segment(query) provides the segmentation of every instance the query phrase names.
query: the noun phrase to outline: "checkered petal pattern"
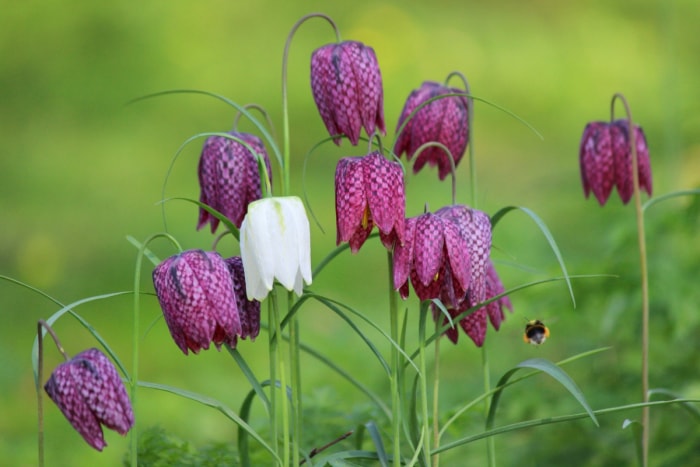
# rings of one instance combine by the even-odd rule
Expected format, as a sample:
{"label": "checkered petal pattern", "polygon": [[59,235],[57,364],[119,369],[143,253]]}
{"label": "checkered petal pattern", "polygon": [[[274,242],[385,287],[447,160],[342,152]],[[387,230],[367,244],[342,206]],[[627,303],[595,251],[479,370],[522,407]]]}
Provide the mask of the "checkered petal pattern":
{"label": "checkered petal pattern", "polygon": [[[618,192],[623,203],[627,205],[633,194],[633,168],[629,129],[629,120],[621,119],[611,123],[603,122],[592,122],[587,124],[582,137],[579,154],[579,158],[582,182],[585,196],[588,197],[591,191],[602,207],[607,201],[613,187],[617,187]],[[652,178],[649,152],[644,132],[640,127],[635,125],[634,129],[635,141],[638,158],[638,173],[640,189],[645,191],[651,197],[652,189]]]}
{"label": "checkered petal pattern", "polygon": [[[206,140],[200,157],[198,171],[200,187],[200,201],[225,215],[239,229],[246,212],[248,204],[261,198],[260,176],[256,157],[241,141],[245,142],[258,154],[264,158],[271,184],[271,169],[269,157],[262,141],[255,135],[236,132],[228,133],[239,140],[236,140],[221,136],[212,136]],[[220,221],[204,209],[199,209],[198,231],[209,222],[212,233],[216,231]]]}
{"label": "checkered petal pattern", "polygon": [[374,49],[354,40],[326,45],[314,51],[311,60],[311,84],[313,96],[322,119],[330,135],[335,136],[334,142],[339,145],[342,139],[336,135],[345,135],[354,146],[358,144],[362,127],[370,136],[377,131],[383,135],[386,133],[383,111],[383,90],[381,74]]}
{"label": "checkered petal pattern", "polygon": [[382,242],[388,250],[393,248],[394,242],[403,240],[404,233],[405,199],[403,173],[399,164],[388,160],[377,151],[366,156],[342,158],[337,164],[335,178],[337,244],[347,241],[353,253],[357,252],[370,234],[375,223],[379,229]]}
{"label": "checkered petal pattern", "polygon": [[47,394],[56,404],[67,419],[90,446],[101,452],[106,445],[101,425],[125,435],[134,424],[134,416],[130,401],[123,383],[116,369],[109,359],[99,349],[93,348],[80,353],[70,360],[58,366],[53,372],[44,387]]}
{"label": "checkered petal pattern", "polygon": [[239,312],[234,294],[234,284],[226,263],[218,253],[199,250],[189,250],[162,261],[153,271],[153,283],[167,324],[174,341],[185,354],[190,350],[197,354],[201,348],[208,349],[212,341],[219,349],[223,343],[236,346],[236,336],[242,333]]}
{"label": "checkered petal pattern", "polygon": [[[411,113],[431,98],[453,93],[463,93],[464,91],[454,88],[449,88],[439,83],[426,81],[420,87],[412,92],[407,99],[397,125],[397,133],[405,121],[405,126],[397,138],[394,148],[394,153],[399,156],[405,153],[407,160],[411,160],[419,148],[426,143],[437,142],[448,148],[454,160],[455,169],[463,157],[469,140],[469,100],[464,96],[452,96],[436,99],[420,108],[410,120]],[[449,156],[442,148],[432,146],[421,150],[413,165],[414,174],[418,172],[426,165],[438,167],[438,176],[442,180],[453,171]]]}

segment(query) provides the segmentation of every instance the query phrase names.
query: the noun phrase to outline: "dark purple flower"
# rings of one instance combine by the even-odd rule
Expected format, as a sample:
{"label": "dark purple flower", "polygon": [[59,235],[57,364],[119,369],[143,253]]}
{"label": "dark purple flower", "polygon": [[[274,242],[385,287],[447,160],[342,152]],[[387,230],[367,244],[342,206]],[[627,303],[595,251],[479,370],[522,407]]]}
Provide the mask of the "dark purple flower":
{"label": "dark purple flower", "polygon": [[252,341],[258,336],[260,328],[260,302],[256,300],[247,300],[245,278],[242,260],[238,255],[224,260],[233,279],[235,300],[236,300],[241,326],[241,330],[240,337],[244,339],[250,337]]}
{"label": "dark purple flower", "polygon": [[471,263],[468,296],[452,297],[446,294],[441,294],[441,300],[447,306],[457,305],[465,299],[474,304],[483,301],[485,296],[485,283],[491,247],[491,226],[489,216],[482,211],[470,208],[464,205],[452,205],[441,208],[435,214],[456,224],[462,237],[467,241],[469,258]]}
{"label": "dark purple flower", "polygon": [[[629,121],[625,119],[613,121],[611,128],[612,149],[615,164],[616,184],[619,194],[624,204],[628,203],[634,193],[633,175],[632,166],[633,168],[631,145],[629,134]],[[638,173],[640,189],[645,190],[650,197],[652,190],[652,181],[649,152],[645,135],[641,127],[634,125],[635,141],[638,159]]]}
{"label": "dark purple flower", "polygon": [[[504,318],[503,308],[507,308],[512,311],[512,306],[508,297],[504,296],[476,310],[459,320],[459,325],[478,347],[482,347],[487,331],[487,317],[493,326],[497,331]],[[483,301],[488,300],[504,292],[505,290],[489,258],[486,265],[485,288],[484,299],[474,302],[467,298],[457,306],[446,308],[453,321],[462,313]],[[445,334],[453,343],[457,344],[459,335],[457,328],[451,327],[446,330]],[[442,318],[443,325],[449,323],[448,318],[443,316],[441,310],[433,304],[432,306],[433,316],[436,321]]]}
{"label": "dark purple flower", "polygon": [[422,300],[437,298],[442,294],[456,297],[464,296],[470,285],[471,266],[467,241],[461,234],[457,225],[453,222],[431,213],[426,213],[416,217],[405,219],[404,243],[396,242],[394,249],[393,263],[394,271],[394,286],[405,299],[408,295],[408,282],[409,278],[418,297]]}
{"label": "dark purple flower", "polygon": [[106,445],[101,425],[125,435],[134,424],[134,416],[130,401],[123,383],[116,369],[109,359],[98,349],[92,348],[80,353],[67,362],[60,364],[53,372],[44,387],[47,394],[55,403],[71,424],[90,446],[101,452]]}
{"label": "dark purple flower", "polygon": [[[200,201],[225,215],[235,225],[239,228],[246,213],[248,204],[253,201],[261,198],[260,176],[256,156],[241,142],[221,136],[212,136],[207,139],[204,145],[199,162],[198,174],[201,192]],[[272,176],[269,157],[261,140],[255,135],[231,131],[229,134],[248,144],[258,154],[264,158],[270,180]],[[219,220],[204,209],[200,208],[197,229],[201,228],[209,222],[213,233],[218,228]]]}
{"label": "dark purple flower", "polygon": [[353,253],[357,252],[370,234],[375,223],[378,227],[382,243],[389,249],[393,248],[394,241],[404,242],[405,196],[403,174],[400,164],[387,160],[377,151],[363,157],[347,157],[340,160],[336,168],[335,179],[337,238],[337,244],[347,241]]}
{"label": "dark purple flower", "polygon": [[[354,40],[326,45],[314,51],[311,60],[311,84],[313,96],[322,119],[329,133],[333,136],[344,134],[354,146],[358,143],[362,126],[370,137],[377,129],[383,136],[386,132],[383,111],[383,91],[381,75],[374,49]],[[333,141],[339,145],[341,139],[337,137]]]}
{"label": "dark purple flower", "polygon": [[[405,152],[407,160],[411,160],[418,148],[426,143],[437,142],[442,144],[450,150],[456,169],[466,149],[469,139],[469,102],[466,96],[451,96],[437,99],[424,106],[408,121],[399,135],[394,146],[394,153],[399,156]],[[409,95],[403,109],[397,127],[397,133],[402,125],[415,109],[428,100],[437,96],[454,93],[464,93],[461,89],[450,88],[435,82],[426,81]],[[413,167],[414,174],[420,171],[427,162],[431,166],[438,165],[438,173],[441,180],[453,171],[449,156],[444,150],[438,147],[430,146],[421,151],[416,160]]]}
{"label": "dark purple flower", "polygon": [[[601,205],[606,203],[614,185],[616,186],[624,205],[629,201],[633,193],[632,157],[628,127],[628,120],[618,120],[612,123],[602,122],[591,122],[585,127],[581,142],[579,158],[584,193],[587,198],[592,191]],[[652,191],[652,180],[649,153],[645,136],[642,129],[635,125],[635,136],[638,159],[638,172],[640,188],[646,191],[650,196]]]}
{"label": "dark purple flower", "polygon": [[[512,305],[509,297],[506,295],[490,303],[485,307],[490,321],[495,330],[498,331],[505,318],[504,309],[505,308],[512,312]],[[490,259],[487,266],[486,289],[485,301],[506,291]]]}
{"label": "dark purple flower", "polygon": [[242,333],[239,312],[234,294],[234,283],[226,263],[218,253],[199,250],[188,250],[163,260],[153,271],[154,286],[167,324],[171,334],[178,347],[187,355],[190,349],[196,354],[201,348],[208,349],[212,341],[219,349],[223,343],[236,346],[236,336]]}

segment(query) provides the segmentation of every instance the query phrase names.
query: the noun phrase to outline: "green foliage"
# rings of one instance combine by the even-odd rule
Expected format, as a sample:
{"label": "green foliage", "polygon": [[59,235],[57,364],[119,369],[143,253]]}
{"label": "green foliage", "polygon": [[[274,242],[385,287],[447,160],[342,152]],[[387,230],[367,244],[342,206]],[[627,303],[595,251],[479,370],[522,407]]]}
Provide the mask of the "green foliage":
{"label": "green foliage", "polygon": [[[239,465],[237,453],[232,451],[231,445],[223,443],[211,443],[198,448],[187,442],[167,433],[165,429],[159,426],[154,426],[143,431],[139,439],[138,453],[139,457],[139,466],[148,467],[192,467],[196,466],[207,467],[234,467]],[[123,462],[125,467],[131,465],[128,455]]]}

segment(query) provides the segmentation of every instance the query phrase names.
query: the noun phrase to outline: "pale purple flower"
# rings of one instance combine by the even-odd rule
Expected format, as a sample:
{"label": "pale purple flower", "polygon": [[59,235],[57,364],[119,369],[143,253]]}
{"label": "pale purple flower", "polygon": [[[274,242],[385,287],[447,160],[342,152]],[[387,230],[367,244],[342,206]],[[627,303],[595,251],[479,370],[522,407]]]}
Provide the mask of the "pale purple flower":
{"label": "pale purple flower", "polygon": [[[239,229],[249,203],[261,198],[261,180],[257,158],[242,142],[222,136],[211,136],[205,142],[199,161],[198,174],[201,192],[200,201],[225,215]],[[256,153],[264,158],[270,183],[273,181],[269,157],[261,140],[256,135],[231,131],[230,135],[248,144]],[[211,231],[215,232],[220,221],[204,209],[200,208],[197,230],[210,223]]]}
{"label": "pale purple flower", "polygon": [[388,160],[377,151],[363,157],[348,157],[340,159],[336,167],[335,178],[337,244],[348,241],[352,252],[356,253],[366,240],[375,224],[378,228],[382,242],[386,248],[391,249],[395,241],[402,242],[404,234],[405,198],[403,173],[400,164]]}
{"label": "pale purple flower", "polygon": [[[311,60],[311,85],[313,96],[322,119],[330,135],[346,135],[353,146],[358,143],[362,127],[364,127],[369,137],[377,131],[384,135],[386,132],[383,111],[383,91],[381,74],[374,50],[360,42],[354,41],[344,41],[323,46],[313,52]],[[333,141],[339,145],[341,140],[337,136]]]}
{"label": "pale purple flower", "polygon": [[47,394],[56,404],[67,419],[90,446],[101,452],[106,445],[102,429],[102,424],[124,436],[134,424],[134,416],[130,401],[123,383],[116,369],[109,359],[99,349],[91,348],[80,353],[70,360],[59,365],[52,373],[44,387]]}
{"label": "pale purple flower", "polygon": [[[586,198],[592,192],[602,206],[606,203],[614,185],[617,187],[620,196],[624,204],[628,203],[633,194],[632,154],[628,129],[630,121],[623,119],[611,123],[603,122],[591,122],[585,127],[580,146],[579,158],[583,188]],[[645,136],[643,130],[635,124],[634,128],[638,162],[638,173],[640,189],[646,191],[651,197],[652,189],[652,178],[649,153]]]}
{"label": "pale purple flower", "polygon": [[[419,109],[411,119],[407,121],[396,141],[393,152],[398,156],[406,152],[407,160],[411,160],[418,148],[427,143],[438,142],[448,148],[454,160],[454,166],[457,167],[463,156],[469,140],[470,129],[469,114],[470,103],[466,96],[449,96],[434,100]],[[426,81],[409,95],[402,111],[397,127],[397,133],[402,125],[415,109],[430,99],[438,96],[455,93],[464,93],[463,90],[448,87],[435,82]],[[439,178],[443,179],[453,171],[449,156],[442,148],[431,146],[422,150],[415,161],[413,168],[414,173],[419,172],[427,162],[431,167],[437,165]]]}
{"label": "pale purple flower", "polygon": [[199,250],[188,250],[163,260],[153,271],[153,283],[167,324],[174,341],[185,354],[190,350],[197,354],[201,348],[208,349],[212,341],[219,350],[222,344],[236,345],[236,336],[242,332],[238,309],[234,293],[234,283],[226,263],[218,253]]}

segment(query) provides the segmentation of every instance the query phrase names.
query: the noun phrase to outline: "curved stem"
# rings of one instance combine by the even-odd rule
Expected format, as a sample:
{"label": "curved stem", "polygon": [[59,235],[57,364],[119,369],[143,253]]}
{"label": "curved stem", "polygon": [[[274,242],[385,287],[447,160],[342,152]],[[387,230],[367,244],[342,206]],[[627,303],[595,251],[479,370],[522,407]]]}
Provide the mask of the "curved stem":
{"label": "curved stem", "polygon": [[283,124],[283,161],[282,174],[283,172],[282,191],[283,195],[288,195],[290,188],[290,147],[289,122],[287,80],[287,74],[289,50],[293,36],[299,27],[307,20],[316,17],[322,18],[328,21],[336,32],[336,39],[340,42],[340,34],[338,28],[329,16],[319,13],[313,13],[304,16],[294,24],[287,37],[283,54],[282,75]]}
{"label": "curved stem", "polygon": [[66,353],[57,336],[49,324],[43,320],[39,320],[37,325],[38,345],[38,367],[37,371],[38,375],[36,382],[38,417],[38,466],[43,467],[45,464],[44,442],[43,405],[43,393],[41,385],[43,380],[43,332],[42,327],[52,337],[59,351],[63,356],[66,361],[70,360],[68,354]]}
{"label": "curved stem", "polygon": [[[269,114],[265,110],[263,107],[257,104],[247,104],[242,107],[245,110],[253,109],[257,110],[262,114],[270,128],[271,134],[274,139],[275,137],[274,126]],[[232,131],[236,132],[240,118],[245,115],[240,111],[238,111],[235,116]]]}
{"label": "curved stem", "polygon": [[471,206],[476,209],[477,199],[477,184],[473,138],[473,129],[474,101],[471,95],[471,91],[469,83],[465,75],[460,72],[451,72],[446,79],[446,84],[452,76],[458,77],[463,83],[467,97],[468,110],[467,119],[468,137],[467,142],[468,146],[469,162],[470,180]]}
{"label": "curved stem", "polygon": [[[642,298],[642,401],[645,403],[649,402],[649,325],[648,272],[644,221],[644,210],[642,209],[640,188],[639,184],[638,157],[635,131],[630,108],[623,94],[617,93],[612,97],[611,108],[611,120],[614,120],[614,106],[617,98],[623,103],[628,121],[629,144],[631,149],[635,207],[638,236],[638,242],[640,257],[640,263]],[[650,413],[649,406],[643,406],[642,411],[642,467],[648,466],[650,426]]]}

